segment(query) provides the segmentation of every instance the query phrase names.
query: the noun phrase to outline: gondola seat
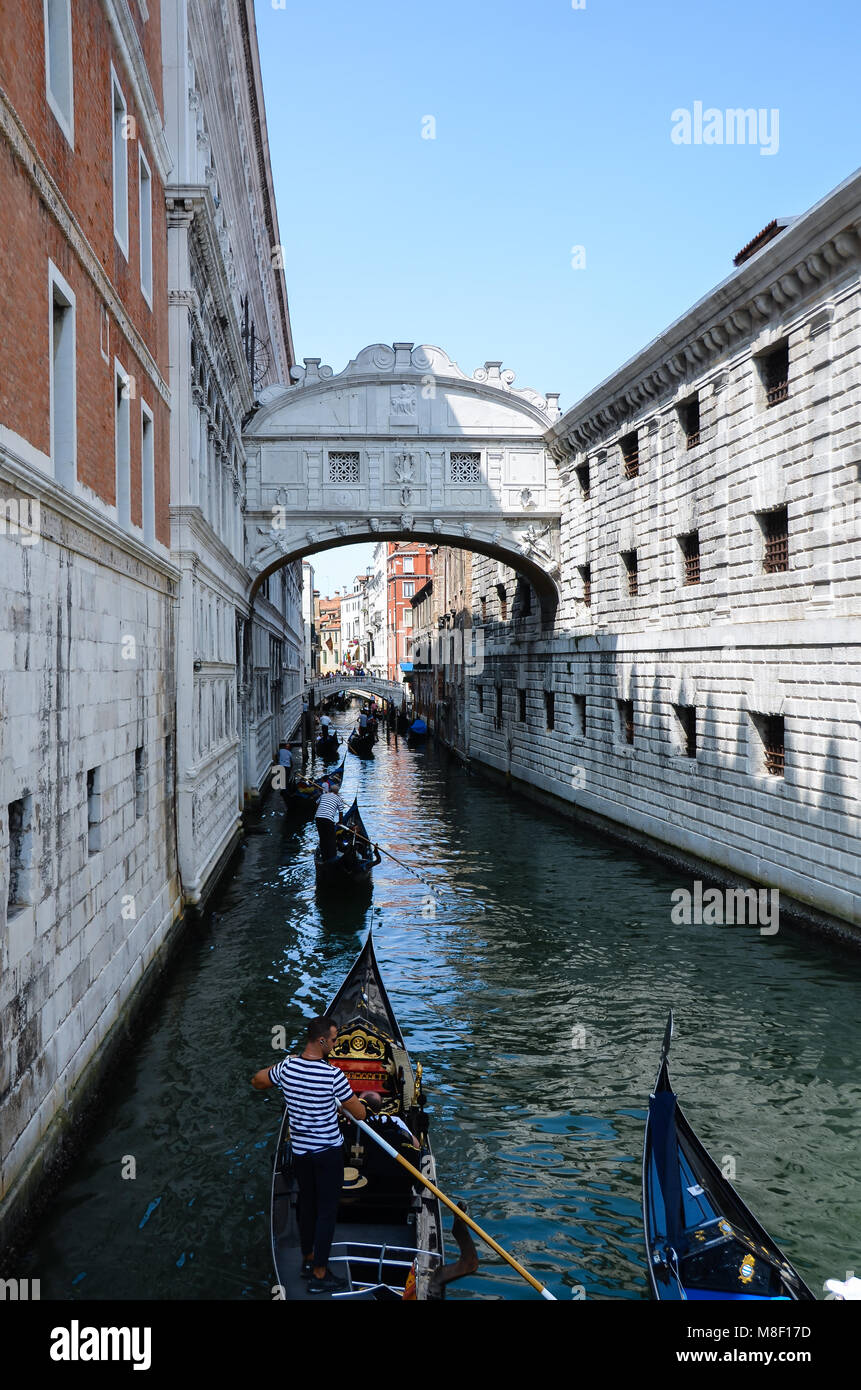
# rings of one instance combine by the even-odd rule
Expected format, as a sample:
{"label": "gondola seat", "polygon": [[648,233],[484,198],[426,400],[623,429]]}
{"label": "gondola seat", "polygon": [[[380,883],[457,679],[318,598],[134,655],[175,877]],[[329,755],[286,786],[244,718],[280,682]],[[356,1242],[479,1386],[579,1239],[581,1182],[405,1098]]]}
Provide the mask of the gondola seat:
{"label": "gondola seat", "polygon": [[359,1094],[364,1091],[371,1091],[381,1096],[394,1094],[394,1066],[384,1042],[364,1025],[338,1037],[330,1059],[346,1076],[354,1093]]}

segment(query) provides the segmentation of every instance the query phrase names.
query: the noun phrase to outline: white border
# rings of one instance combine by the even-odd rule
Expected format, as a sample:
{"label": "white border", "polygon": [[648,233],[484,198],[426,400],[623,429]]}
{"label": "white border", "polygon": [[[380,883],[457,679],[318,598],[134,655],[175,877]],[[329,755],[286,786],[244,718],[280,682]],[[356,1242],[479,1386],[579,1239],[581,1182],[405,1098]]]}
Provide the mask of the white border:
{"label": "white border", "polygon": [[74,67],[72,37],[71,0],[64,0],[67,19],[67,29],[69,64],[70,110],[69,116],[64,112],[53,92],[50,81],[50,54],[48,10],[49,0],[43,0],[44,35],[45,39],[45,78],[47,102],[56,119],[59,126],[70,146],[74,151]]}
{"label": "white border", "polygon": [[[139,194],[138,200],[139,218],[139,250],[141,291],[144,299],[150,308],[153,309],[154,263],[154,217],[153,180],[151,168],[138,141],[138,172]],[[143,180],[141,176],[142,165],[146,170],[149,188],[149,289],[144,282],[144,268],[143,264],[144,254],[143,223]]]}
{"label": "white border", "polygon": [[110,68],[110,102],[109,106],[112,142],[112,198],[114,238],[128,262],[129,257],[129,233],[130,229],[129,206],[130,181],[129,176],[128,139],[124,142],[126,147],[125,186],[126,230],[125,241],[119,234],[117,219],[116,167],[117,153],[115,111],[115,91],[119,96],[123,109],[124,118],[128,119],[128,105],[112,62]]}
{"label": "white border", "polygon": [[[78,480],[77,467],[77,320],[76,297],[68,283],[53,261],[48,259],[48,279],[49,301],[48,305],[49,373],[49,425],[50,435],[49,450],[51,473],[58,484],[74,492]],[[54,340],[53,328],[54,306],[54,288],[55,284],[67,300],[72,316],[72,392],[74,404],[72,429],[73,449],[73,476],[71,487],[57,477],[56,454],[54,432],[54,399],[55,393],[54,370]]]}

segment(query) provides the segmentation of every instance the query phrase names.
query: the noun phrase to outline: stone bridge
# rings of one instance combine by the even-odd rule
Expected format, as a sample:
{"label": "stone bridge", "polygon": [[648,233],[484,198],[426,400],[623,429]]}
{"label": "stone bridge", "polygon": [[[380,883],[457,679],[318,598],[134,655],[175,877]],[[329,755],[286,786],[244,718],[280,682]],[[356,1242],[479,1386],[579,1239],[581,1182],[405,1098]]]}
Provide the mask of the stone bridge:
{"label": "stone bridge", "polygon": [[305,694],[313,694],[315,704],[329,696],[340,691],[362,695],[376,695],[399,706],[409,695],[409,689],[402,683],[372,676],[357,677],[332,675],[320,678],[308,683],[305,688]]}
{"label": "stone bridge", "polygon": [[437,347],[399,343],[366,347],[336,376],[316,358],[292,369],[293,384],[266,387],[244,433],[247,456],[246,559],[252,578],[251,598],[266,577],[285,562],[334,547],[369,541],[414,539],[424,543],[463,547],[492,556],[525,576],[535,589],[548,622],[556,611],[560,555],[560,508],[558,471],[545,437],[559,415],[556,396],[513,387],[514,373],[491,361],[468,376]]}

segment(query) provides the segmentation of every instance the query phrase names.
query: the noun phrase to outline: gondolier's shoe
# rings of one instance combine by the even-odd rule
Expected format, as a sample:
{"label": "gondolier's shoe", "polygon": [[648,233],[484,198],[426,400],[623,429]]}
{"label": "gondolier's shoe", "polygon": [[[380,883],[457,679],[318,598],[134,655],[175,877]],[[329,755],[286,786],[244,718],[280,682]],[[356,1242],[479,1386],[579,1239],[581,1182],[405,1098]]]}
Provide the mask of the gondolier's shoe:
{"label": "gondolier's shoe", "polygon": [[347,1281],[334,1274],[328,1267],[325,1275],[321,1280],[312,1275],[308,1283],[308,1291],[312,1294],[332,1293],[346,1291],[348,1287]]}

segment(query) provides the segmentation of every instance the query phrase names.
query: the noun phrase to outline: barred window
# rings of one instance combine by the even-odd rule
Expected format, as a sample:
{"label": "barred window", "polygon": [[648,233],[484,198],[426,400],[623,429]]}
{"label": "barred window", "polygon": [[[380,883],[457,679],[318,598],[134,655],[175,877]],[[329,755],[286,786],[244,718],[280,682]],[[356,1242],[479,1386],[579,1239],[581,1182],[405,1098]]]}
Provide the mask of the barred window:
{"label": "barred window", "polygon": [[681,425],[686,438],[687,449],[692,449],[699,445],[701,437],[700,410],[698,395],[694,395],[679,405],[679,416]]}
{"label": "barred window", "polygon": [[580,489],[581,499],[585,501],[590,499],[590,466],[588,461],[576,468],[575,473]]}
{"label": "barred window", "polygon": [[356,484],[360,482],[360,456],[358,452],[330,452],[328,456],[328,481],[332,483],[352,483]]}
{"label": "barred window", "polygon": [[628,745],[634,744],[634,705],[632,700],[617,700],[620,738]]}
{"label": "barred window", "polygon": [[681,752],[689,758],[696,758],[697,754],[696,710],[695,706],[674,705],[674,709],[678,722],[678,729]]}
{"label": "barred window", "polygon": [[683,581],[685,585],[698,584],[701,578],[700,563],[700,552],[699,531],[693,531],[678,537],[683,559]]}
{"label": "barred window", "polygon": [[780,403],[788,398],[789,357],[788,352],[788,342],[785,340],[761,357],[761,371],[766,393],[766,403],[770,407]]}
{"label": "barred window", "polygon": [[638,561],[637,550],[621,552],[627,587],[628,596],[637,596],[639,592]]}
{"label": "barred window", "polygon": [[751,718],[761,743],[762,765],[767,775],[781,777],[785,776],[785,722],[783,716],[774,715],[752,714]]}
{"label": "barred window", "polygon": [[591,575],[591,564],[586,564],[577,568],[582,582],[582,591],[581,600],[585,606],[591,606],[592,578]]}
{"label": "barred window", "polygon": [[640,466],[638,432],[634,431],[620,440],[620,448],[622,456],[624,477],[629,479],[638,476]]}
{"label": "barred window", "polygon": [[450,456],[450,482],[455,483],[475,483],[481,481],[481,457],[479,452],[453,452]]}
{"label": "barred window", "polygon": [[783,572],[789,570],[788,557],[788,508],[784,506],[768,512],[758,513],[758,520],[764,537],[763,562],[763,570],[767,573]]}

